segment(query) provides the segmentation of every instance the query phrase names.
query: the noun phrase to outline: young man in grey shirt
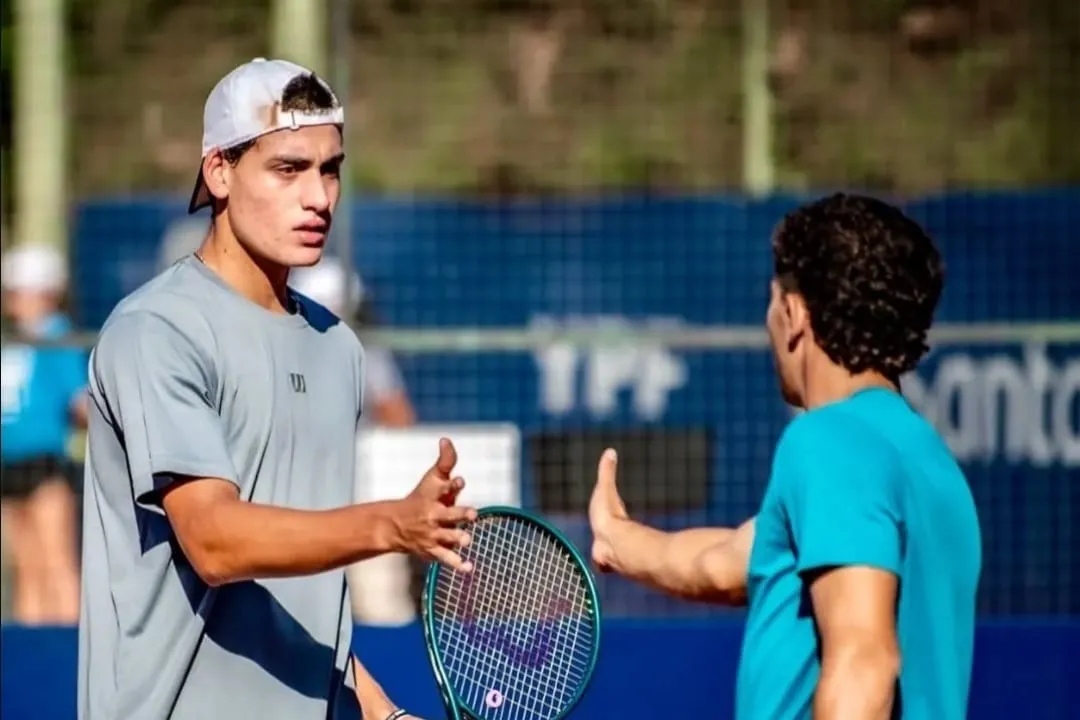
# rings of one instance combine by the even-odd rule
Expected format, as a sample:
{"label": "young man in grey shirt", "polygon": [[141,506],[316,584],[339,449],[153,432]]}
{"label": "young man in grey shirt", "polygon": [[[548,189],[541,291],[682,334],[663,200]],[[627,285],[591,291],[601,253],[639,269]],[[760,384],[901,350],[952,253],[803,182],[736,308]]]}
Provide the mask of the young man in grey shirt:
{"label": "young man in grey shirt", "polygon": [[453,505],[464,483],[451,475],[457,458],[449,440],[441,441],[437,460],[412,492],[401,501],[352,505],[356,434],[362,406],[363,351],[354,334],[327,309],[287,289],[288,269],[318,262],[340,190],[343,110],[328,86],[306,69],[286,62],[257,60],[231,71],[212,91],[205,107],[202,161],[190,209],[212,206],[212,227],[199,252],[171,267],[120,303],[107,321],[91,356],[89,441],[86,468],[78,695],[80,720],[260,718],[382,720],[404,716],[349,651],[352,629],[343,567],[386,552],[409,552],[469,572],[456,550],[469,541],[458,525],[475,517],[475,510]]}

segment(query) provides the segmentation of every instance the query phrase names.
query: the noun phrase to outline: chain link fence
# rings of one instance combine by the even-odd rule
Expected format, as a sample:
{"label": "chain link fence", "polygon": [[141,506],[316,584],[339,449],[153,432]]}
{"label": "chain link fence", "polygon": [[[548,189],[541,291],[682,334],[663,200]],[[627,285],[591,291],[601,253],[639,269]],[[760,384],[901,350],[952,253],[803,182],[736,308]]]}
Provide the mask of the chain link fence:
{"label": "chain link fence", "polygon": [[[623,452],[624,484],[632,510],[663,526],[739,522],[760,502],[774,441],[790,414],[777,395],[762,331],[771,225],[802,196],[834,187],[856,187],[903,202],[941,241],[951,271],[933,353],[904,386],[911,401],[941,428],[968,470],[983,519],[986,568],[979,607],[989,614],[1076,614],[1080,459],[1080,302],[1075,231],[1080,214],[1080,148],[1070,133],[1080,98],[1080,20],[1076,3],[1063,0],[791,0],[775,2],[684,0],[329,0],[323,73],[347,81],[350,203],[340,214],[334,251],[360,270],[365,302],[355,324],[370,345],[389,351],[415,418],[422,424],[511,425],[519,435],[520,501],[555,517],[580,545],[589,543],[581,514],[599,451],[612,442]],[[5,437],[27,347],[74,346],[83,354],[114,303],[160,270],[169,252],[199,242],[206,219],[185,219],[182,210],[199,155],[201,108],[208,90],[229,67],[271,52],[272,16],[267,2],[81,0],[66,7],[67,186],[70,191],[69,281],[62,309],[72,319],[72,331],[32,341],[9,323],[4,342]],[[3,210],[5,227],[14,227],[13,98],[13,0],[3,0]],[[711,613],[604,579],[605,607],[613,615],[654,617]],[[81,462],[80,431],[72,427],[70,463]]]}

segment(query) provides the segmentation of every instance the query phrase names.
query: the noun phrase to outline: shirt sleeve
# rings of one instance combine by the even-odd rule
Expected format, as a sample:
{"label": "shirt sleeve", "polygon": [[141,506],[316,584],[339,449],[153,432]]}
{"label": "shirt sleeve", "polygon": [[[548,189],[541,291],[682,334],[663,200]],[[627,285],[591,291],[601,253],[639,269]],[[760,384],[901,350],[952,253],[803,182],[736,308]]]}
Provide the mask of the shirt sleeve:
{"label": "shirt sleeve", "polygon": [[903,551],[903,527],[898,494],[898,460],[893,449],[879,439],[862,437],[857,430],[809,416],[798,420],[778,450],[785,480],[782,495],[796,549],[798,573],[803,574],[827,567],[868,566],[899,574]]}
{"label": "shirt sleeve", "polygon": [[119,317],[104,330],[91,356],[91,391],[97,401],[105,407],[125,449],[136,502],[150,510],[160,511],[160,492],[178,477],[214,477],[237,483],[236,472],[227,446],[225,429],[215,404],[216,374],[208,354],[200,351],[197,343],[165,318],[149,314],[133,314]]}

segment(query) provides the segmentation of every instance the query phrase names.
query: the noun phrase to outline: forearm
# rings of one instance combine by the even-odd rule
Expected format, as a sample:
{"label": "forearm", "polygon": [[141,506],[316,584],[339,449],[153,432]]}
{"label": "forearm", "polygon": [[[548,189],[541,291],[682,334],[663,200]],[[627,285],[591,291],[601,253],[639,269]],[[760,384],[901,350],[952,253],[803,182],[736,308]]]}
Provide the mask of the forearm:
{"label": "forearm", "polygon": [[399,392],[382,399],[375,406],[375,414],[378,424],[385,427],[409,427],[416,423],[415,413],[408,399],[404,394]]}
{"label": "forearm", "polygon": [[814,720],[886,720],[890,717],[894,700],[895,685],[899,670],[899,662],[895,654],[884,649],[867,646],[838,652],[824,657],[814,702]]}
{"label": "forearm", "polygon": [[741,596],[741,590],[745,583],[746,569],[735,540],[738,531],[728,528],[698,528],[672,533],[663,532],[627,519],[613,522],[607,535],[612,550],[611,567],[621,575],[667,593],[694,600],[707,600],[717,602],[734,601]]}
{"label": "forearm", "polygon": [[204,580],[214,585],[256,578],[310,575],[345,566],[377,555],[396,550],[390,502],[364,504],[324,511],[303,511],[238,501],[216,504],[194,520],[202,526],[180,536],[199,538],[198,548],[183,548]]}
{"label": "forearm", "polygon": [[396,705],[392,702],[383,689],[354,654],[351,658],[357,697],[363,718],[373,720],[383,720],[396,710]]}

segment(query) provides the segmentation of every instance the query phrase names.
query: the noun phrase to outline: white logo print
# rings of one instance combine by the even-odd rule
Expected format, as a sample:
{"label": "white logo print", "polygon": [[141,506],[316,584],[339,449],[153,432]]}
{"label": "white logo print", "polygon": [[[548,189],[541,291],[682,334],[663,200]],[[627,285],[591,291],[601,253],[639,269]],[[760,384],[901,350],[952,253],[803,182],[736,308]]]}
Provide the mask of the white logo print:
{"label": "white logo print", "polygon": [[485,696],[485,703],[488,708],[496,709],[502,706],[504,701],[504,697],[499,691],[492,689],[487,692]]}

